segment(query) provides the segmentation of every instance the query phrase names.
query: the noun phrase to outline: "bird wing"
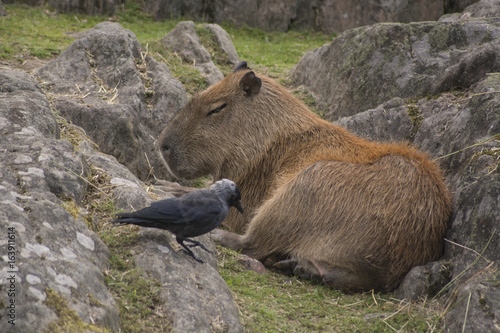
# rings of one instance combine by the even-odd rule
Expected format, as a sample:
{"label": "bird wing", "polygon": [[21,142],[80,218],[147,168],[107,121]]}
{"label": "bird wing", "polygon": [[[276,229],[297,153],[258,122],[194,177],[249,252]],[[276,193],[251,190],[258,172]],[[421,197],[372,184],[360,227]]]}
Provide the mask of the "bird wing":
{"label": "bird wing", "polygon": [[220,200],[214,196],[210,191],[197,191],[184,196],[180,198],[170,198],[154,202],[150,206],[134,212],[128,213],[121,213],[117,214],[118,218],[117,222],[124,222],[128,223],[152,221],[169,224],[188,224],[194,221],[203,223],[203,221],[211,220],[217,217],[221,214],[223,209]]}
{"label": "bird wing", "polygon": [[213,193],[207,190],[201,190],[189,194],[180,198],[179,203],[177,207],[185,223],[196,222],[197,224],[201,224],[205,221],[210,221],[220,216],[223,212],[223,204]]}
{"label": "bird wing", "polygon": [[137,211],[132,212],[128,213],[119,213],[115,215],[119,218],[116,222],[130,222],[143,220],[144,221],[163,221],[172,223],[182,218],[181,214],[179,210],[179,198],[169,198],[155,202],[153,202],[150,206]]}

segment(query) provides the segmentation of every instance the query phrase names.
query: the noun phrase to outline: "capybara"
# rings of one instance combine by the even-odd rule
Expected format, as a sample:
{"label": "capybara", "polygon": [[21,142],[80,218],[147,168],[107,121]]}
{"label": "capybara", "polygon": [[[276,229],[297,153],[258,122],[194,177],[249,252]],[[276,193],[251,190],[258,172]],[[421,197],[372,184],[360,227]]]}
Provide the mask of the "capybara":
{"label": "capybara", "polygon": [[245,213],[242,217],[232,211],[224,224],[233,232],[217,229],[212,236],[226,247],[241,251],[270,265],[292,268],[301,276],[318,277],[330,287],[351,290],[393,290],[411,268],[439,258],[442,254],[443,240],[451,209],[450,195],[444,183],[440,169],[423,153],[405,144],[377,143],[360,138],[318,117],[283,87],[268,77],[256,74],[243,61],[220,82],[193,97],[186,107],[176,115],[163,131],[159,139],[162,153],[171,172],[177,176],[189,179],[211,174],[215,180],[226,178],[235,181],[241,192]]}

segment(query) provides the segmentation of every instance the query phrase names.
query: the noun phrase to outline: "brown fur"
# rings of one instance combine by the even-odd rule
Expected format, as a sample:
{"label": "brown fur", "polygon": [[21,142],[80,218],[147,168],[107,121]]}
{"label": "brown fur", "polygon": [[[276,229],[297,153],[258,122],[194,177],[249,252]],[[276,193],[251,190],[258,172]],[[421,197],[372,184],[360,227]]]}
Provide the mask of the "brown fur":
{"label": "brown fur", "polygon": [[[162,152],[171,171],[178,176],[188,178],[211,174],[215,179],[228,178],[236,182],[242,194],[245,213],[242,217],[232,211],[224,224],[239,235],[219,229],[214,235],[222,244],[249,254],[269,264],[290,257],[296,272],[309,276],[319,276],[327,284],[333,287],[355,290],[390,290],[395,288],[410,268],[439,258],[442,254],[443,238],[451,209],[450,198],[439,169],[426,155],[404,144],[379,144],[362,139],[318,117],[285,89],[271,79],[264,76],[255,77],[249,69],[244,68],[227,76],[219,83],[198,94],[167,126],[160,137]],[[206,115],[223,104],[228,105],[216,114]]]}

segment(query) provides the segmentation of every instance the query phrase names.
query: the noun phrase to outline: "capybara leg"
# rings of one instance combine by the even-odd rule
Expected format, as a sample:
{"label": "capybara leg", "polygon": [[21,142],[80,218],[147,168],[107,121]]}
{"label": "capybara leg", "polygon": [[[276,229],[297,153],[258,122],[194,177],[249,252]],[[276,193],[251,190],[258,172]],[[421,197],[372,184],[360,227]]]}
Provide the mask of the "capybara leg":
{"label": "capybara leg", "polygon": [[277,262],[273,264],[273,268],[275,268],[282,271],[293,271],[297,265],[298,264],[297,260],[293,259],[286,259]]}
{"label": "capybara leg", "polygon": [[299,261],[296,261],[296,264],[293,270],[293,274],[294,274],[304,279],[311,280],[319,282],[323,282],[323,277],[322,277],[320,272],[318,269],[311,261],[307,260],[303,260]]}
{"label": "capybara leg", "polygon": [[198,189],[190,187],[185,187],[179,184],[179,183],[156,179],[154,183],[155,187],[168,193],[170,193],[176,197],[179,197],[191,192],[192,192]]}
{"label": "capybara leg", "polygon": [[[297,275],[295,272],[298,262],[297,260],[290,258],[286,259],[273,263],[272,267],[278,270],[282,273],[288,275],[296,274]],[[309,277],[305,277],[303,278],[307,278]]]}
{"label": "capybara leg", "polygon": [[337,266],[333,267],[329,267],[321,263],[311,261],[315,268],[314,272],[318,271],[324,284],[332,288],[353,291],[358,291],[374,289],[382,289],[382,287],[377,276],[364,273],[344,267]]}
{"label": "capybara leg", "polygon": [[337,266],[331,267],[326,264],[313,260],[304,260],[287,259],[275,263],[273,267],[285,272],[294,274],[304,279],[322,282],[329,287],[333,288],[353,291],[374,289],[373,285],[377,285],[377,277],[372,275],[371,278],[362,274],[358,274],[354,271],[346,268]]}
{"label": "capybara leg", "polygon": [[241,235],[221,229],[216,229],[209,233],[213,240],[217,241],[218,243],[227,248],[237,251],[241,251],[241,253],[246,254],[252,256],[245,237]]}

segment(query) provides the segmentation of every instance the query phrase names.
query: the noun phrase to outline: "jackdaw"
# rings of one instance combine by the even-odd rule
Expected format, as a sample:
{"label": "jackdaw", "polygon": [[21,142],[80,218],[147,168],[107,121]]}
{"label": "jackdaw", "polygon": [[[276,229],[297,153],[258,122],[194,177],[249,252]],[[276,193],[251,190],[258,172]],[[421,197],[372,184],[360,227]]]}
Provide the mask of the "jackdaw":
{"label": "jackdaw", "polygon": [[[203,262],[195,256],[189,247],[199,246],[204,250],[211,253],[205,246],[199,242],[188,238],[202,235],[211,231],[219,226],[228,214],[230,206],[234,206],[243,214],[243,210],[241,204],[241,195],[235,183],[228,179],[222,179],[211,185],[209,189],[202,189],[186,194],[179,198],[175,197],[153,202],[151,206],[131,213],[123,213],[115,214],[118,218],[112,222],[138,225],[144,227],[148,227],[168,230],[176,235],[176,241],[185,249],[186,253],[199,262]],[[193,243],[188,247],[183,241]]]}

